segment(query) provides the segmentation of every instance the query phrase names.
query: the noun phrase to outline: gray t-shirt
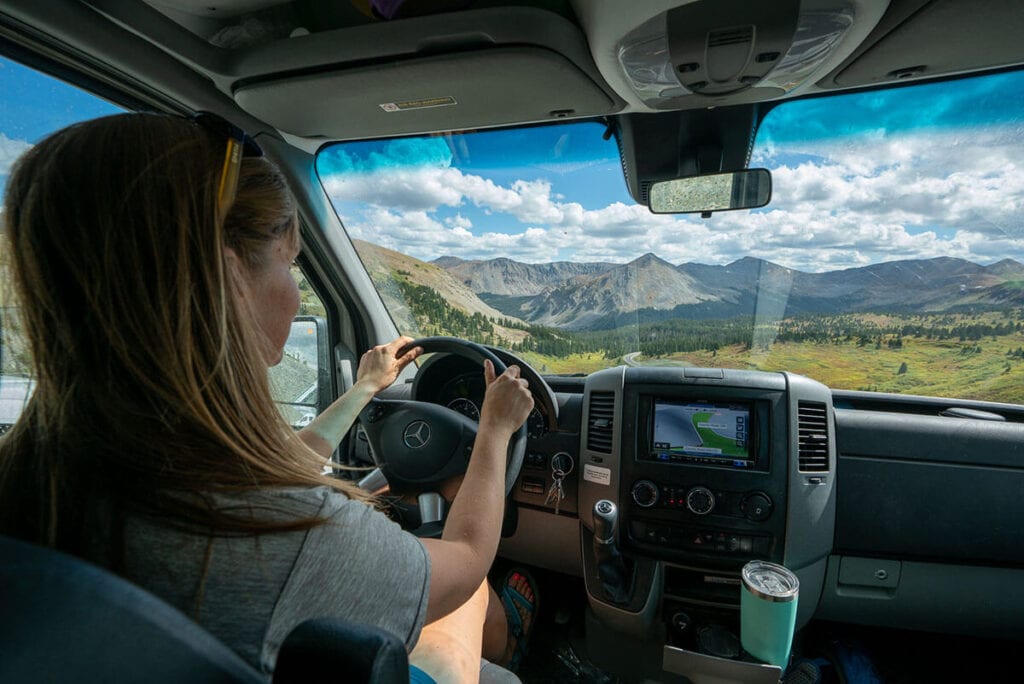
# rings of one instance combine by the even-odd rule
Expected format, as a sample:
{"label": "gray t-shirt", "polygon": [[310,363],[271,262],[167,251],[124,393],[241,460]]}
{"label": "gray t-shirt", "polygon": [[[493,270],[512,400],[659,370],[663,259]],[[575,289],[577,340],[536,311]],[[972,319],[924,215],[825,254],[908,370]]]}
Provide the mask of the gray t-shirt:
{"label": "gray t-shirt", "polygon": [[[329,521],[307,531],[216,539],[178,532],[135,517],[126,524],[125,545],[126,573],[129,578],[191,616],[255,667],[271,674],[281,644],[292,628],[312,617],[339,617],[376,626],[395,634],[411,650],[417,641],[425,620],[430,576],[430,559],[421,542],[377,510],[325,487],[268,491],[239,497],[218,497],[228,507],[272,507],[280,512],[271,515],[273,519],[320,517]],[[200,593],[201,572],[208,547],[210,551],[208,572]]]}

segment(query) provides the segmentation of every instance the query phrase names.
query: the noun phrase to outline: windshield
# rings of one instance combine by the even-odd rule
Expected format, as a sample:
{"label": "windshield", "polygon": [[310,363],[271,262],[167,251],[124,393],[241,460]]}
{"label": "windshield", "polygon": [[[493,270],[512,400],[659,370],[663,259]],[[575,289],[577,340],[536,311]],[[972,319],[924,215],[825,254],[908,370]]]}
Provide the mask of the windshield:
{"label": "windshield", "polygon": [[592,122],[340,144],[324,147],[316,161],[320,178],[401,332],[411,335],[449,334],[509,348],[546,373],[586,373],[613,365],[677,365],[794,371],[836,388],[1024,402],[1024,267],[1022,205],[1024,198],[1024,73],[1008,73],[939,83],[790,102],[775,107],[760,125],[751,163],[773,172],[773,201],[761,210],[716,213],[712,217],[655,215],[628,197],[615,140],[604,140],[605,125]]}

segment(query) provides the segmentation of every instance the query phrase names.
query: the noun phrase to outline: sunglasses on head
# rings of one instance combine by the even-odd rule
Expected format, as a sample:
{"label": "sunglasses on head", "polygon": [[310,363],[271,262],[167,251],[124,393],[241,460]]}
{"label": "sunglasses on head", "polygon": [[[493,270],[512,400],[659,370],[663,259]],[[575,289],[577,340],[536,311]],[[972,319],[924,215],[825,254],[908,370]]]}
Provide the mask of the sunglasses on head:
{"label": "sunglasses on head", "polygon": [[220,116],[211,112],[199,112],[191,117],[192,121],[203,128],[226,139],[226,150],[218,187],[218,216],[223,219],[234,202],[236,195],[242,159],[246,157],[254,158],[263,157],[263,152],[259,145],[239,127]]}

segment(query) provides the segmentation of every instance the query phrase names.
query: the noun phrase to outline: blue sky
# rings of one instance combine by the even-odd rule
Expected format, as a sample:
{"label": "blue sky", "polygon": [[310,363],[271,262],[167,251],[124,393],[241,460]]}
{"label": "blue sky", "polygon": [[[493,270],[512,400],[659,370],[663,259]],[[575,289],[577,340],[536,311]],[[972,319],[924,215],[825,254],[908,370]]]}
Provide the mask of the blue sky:
{"label": "blue sky", "polygon": [[7,59],[0,57],[0,115],[0,197],[6,182],[6,178],[11,164],[20,153],[49,133],[76,122],[119,112],[121,109],[101,99]]}
{"label": "blue sky", "polygon": [[[351,235],[428,260],[447,254],[471,259],[504,256],[528,262],[562,260],[626,262],[652,251],[671,262],[727,263],[751,255],[812,272],[898,259],[956,256],[987,264],[1006,257],[1024,260],[1024,73],[1019,72],[903,88],[789,102],[776,107],[761,126],[753,162],[773,170],[773,202],[762,210],[718,213],[707,221],[691,216],[655,216],[633,202],[626,190],[614,140],[602,140],[603,125],[591,122],[402,140],[351,143],[323,151],[316,169]],[[48,132],[73,122],[118,111],[115,106],[9,61],[0,59],[0,93],[15,95],[0,99],[0,189],[14,159]]]}
{"label": "blue sky", "polygon": [[[342,183],[348,178],[374,184],[379,176],[393,176],[409,170],[425,171],[455,169],[465,175],[485,179],[500,188],[514,188],[518,184],[548,184],[564,198],[579,202],[584,209],[598,210],[612,202],[631,203],[620,168],[615,140],[603,140],[604,125],[588,122],[574,125],[493,131],[485,135],[472,134],[404,140],[369,141],[336,146],[321,153],[316,167],[322,178],[333,178]],[[522,221],[514,214],[486,202],[459,201],[457,205],[437,204],[434,195],[424,195],[411,187],[388,198],[387,207],[414,210],[429,208],[431,216],[443,224],[467,220],[480,231],[514,235],[523,230]],[[335,206],[343,216],[361,216],[369,207],[365,201],[336,199]]]}

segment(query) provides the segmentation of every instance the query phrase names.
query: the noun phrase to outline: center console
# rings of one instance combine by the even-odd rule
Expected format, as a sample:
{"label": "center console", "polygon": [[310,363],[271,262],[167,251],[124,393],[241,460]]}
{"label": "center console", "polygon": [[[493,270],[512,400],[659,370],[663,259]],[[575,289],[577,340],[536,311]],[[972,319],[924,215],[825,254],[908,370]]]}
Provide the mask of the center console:
{"label": "center console", "polygon": [[737,569],[750,558],[780,559],[785,537],[787,428],[784,385],[778,389],[722,387],[630,382],[623,390],[624,429],[636,436],[622,445],[620,464],[624,537],[623,548],[664,561],[722,569]]}
{"label": "center console", "polygon": [[[581,473],[578,488],[584,578],[593,615],[594,638],[634,638],[639,643],[660,643],[664,650],[663,667],[674,673],[710,658],[729,660],[739,621],[740,570],[749,560],[758,559],[785,565],[800,578],[797,629],[813,616],[822,585],[834,527],[834,426],[829,388],[793,374],[713,369],[619,367],[590,375],[585,390],[580,449]],[[610,502],[617,504],[616,534],[610,538],[598,512]],[[616,544],[613,554],[600,545]]]}

